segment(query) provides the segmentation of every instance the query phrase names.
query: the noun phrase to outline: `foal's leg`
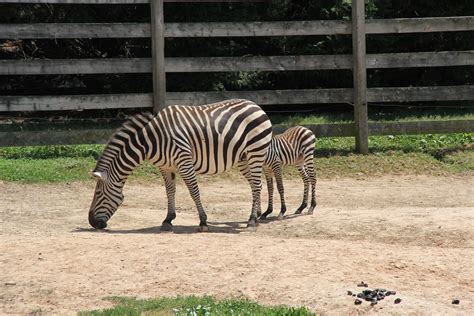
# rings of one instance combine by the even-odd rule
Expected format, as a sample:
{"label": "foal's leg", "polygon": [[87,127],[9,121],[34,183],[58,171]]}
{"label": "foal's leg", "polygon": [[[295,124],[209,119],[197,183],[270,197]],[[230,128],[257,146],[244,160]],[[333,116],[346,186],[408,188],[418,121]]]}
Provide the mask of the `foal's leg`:
{"label": "foal's leg", "polygon": [[316,199],[316,182],[317,182],[314,169],[314,161],[313,154],[311,154],[311,157],[307,159],[306,160],[305,164],[305,168],[307,171],[311,185],[311,202],[310,207],[308,211],[308,214],[313,214],[313,212],[317,204]]}
{"label": "foal's leg", "polygon": [[175,177],[175,173],[159,168],[165,182],[166,193],[168,202],[168,212],[166,217],[162,224],[161,231],[172,231],[172,220],[176,219],[175,203],[176,181]]}
{"label": "foal's leg", "polygon": [[295,214],[301,214],[302,211],[307,207],[308,193],[309,186],[310,180],[309,182],[309,177],[305,169],[304,165],[298,165],[297,167],[301,177],[304,183],[304,191],[302,203],[299,207],[295,212]]}
{"label": "foal's leg", "polygon": [[274,165],[273,170],[276,179],[277,187],[280,196],[281,204],[281,210],[278,216],[278,220],[282,220],[286,211],[286,207],[284,195],[284,189],[282,177],[282,167],[281,163],[279,163]]}

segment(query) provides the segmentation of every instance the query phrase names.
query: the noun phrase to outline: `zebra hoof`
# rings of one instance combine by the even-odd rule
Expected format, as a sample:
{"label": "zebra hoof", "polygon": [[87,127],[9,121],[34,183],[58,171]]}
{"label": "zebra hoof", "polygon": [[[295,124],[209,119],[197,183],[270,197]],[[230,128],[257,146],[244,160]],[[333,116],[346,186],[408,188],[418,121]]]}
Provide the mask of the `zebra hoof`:
{"label": "zebra hoof", "polygon": [[294,214],[301,214],[302,212],[302,210],[296,210]]}
{"label": "zebra hoof", "polygon": [[200,225],[198,228],[198,232],[209,232],[209,227],[206,225]]}
{"label": "zebra hoof", "polygon": [[309,210],[307,214],[309,215],[313,215],[314,211],[313,210]]}
{"label": "zebra hoof", "polygon": [[173,226],[172,224],[167,222],[163,222],[161,227],[161,231],[168,232],[173,230]]}
{"label": "zebra hoof", "polygon": [[284,214],[280,213],[278,216],[278,220],[283,220],[284,218]]}
{"label": "zebra hoof", "polygon": [[246,229],[248,232],[256,232],[257,230],[257,226],[253,226],[249,224]]}

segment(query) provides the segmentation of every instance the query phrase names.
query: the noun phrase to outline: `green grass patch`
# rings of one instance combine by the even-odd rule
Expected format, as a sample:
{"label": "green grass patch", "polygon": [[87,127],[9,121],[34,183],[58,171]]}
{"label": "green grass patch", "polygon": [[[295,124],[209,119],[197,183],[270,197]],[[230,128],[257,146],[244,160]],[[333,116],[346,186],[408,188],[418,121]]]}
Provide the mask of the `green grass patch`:
{"label": "green grass patch", "polygon": [[78,313],[82,316],[97,315],[109,316],[128,315],[168,315],[187,316],[238,315],[244,316],[248,315],[291,316],[296,316],[315,315],[303,307],[295,308],[281,305],[279,306],[264,306],[252,301],[236,299],[218,300],[209,296],[200,297],[192,296],[187,297],[166,298],[148,299],[145,300],[132,298],[115,297],[107,299],[117,304],[114,308],[95,311],[88,311]]}
{"label": "green grass patch", "polygon": [[[474,133],[458,133],[445,135],[383,136],[375,136],[369,138],[370,154],[366,156],[355,154],[355,138],[323,138],[318,140],[315,152],[316,158],[315,166],[320,178],[326,178],[365,175],[369,176],[387,174],[426,174],[431,175],[462,174],[474,171]],[[100,145],[81,145],[77,146],[49,146],[0,148],[0,180],[30,183],[66,182],[75,181],[89,181],[88,171],[93,168],[104,147]],[[149,163],[145,163],[136,169],[131,177],[131,181],[157,181],[160,177],[159,170]],[[232,179],[241,177],[239,171],[235,170],[217,177]],[[295,168],[284,168],[287,176],[299,176]],[[202,176],[201,179],[211,181],[215,180],[216,176]]]}

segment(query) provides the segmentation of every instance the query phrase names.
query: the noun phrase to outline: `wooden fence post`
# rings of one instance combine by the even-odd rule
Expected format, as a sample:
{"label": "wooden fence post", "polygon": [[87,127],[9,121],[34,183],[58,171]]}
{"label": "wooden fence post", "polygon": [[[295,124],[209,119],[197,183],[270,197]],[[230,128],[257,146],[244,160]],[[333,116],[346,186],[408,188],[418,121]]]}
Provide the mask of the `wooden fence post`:
{"label": "wooden fence post", "polygon": [[151,20],[152,42],[153,77],[153,111],[155,114],[166,106],[165,100],[166,94],[166,81],[164,48],[164,27],[163,0],[150,0]]}
{"label": "wooden fence post", "polygon": [[353,60],[354,64],[353,69],[354,93],[355,126],[356,128],[356,148],[359,153],[366,154],[368,153],[368,121],[367,98],[367,81],[366,58],[366,43],[365,20],[365,0],[352,0],[352,28],[353,50]]}

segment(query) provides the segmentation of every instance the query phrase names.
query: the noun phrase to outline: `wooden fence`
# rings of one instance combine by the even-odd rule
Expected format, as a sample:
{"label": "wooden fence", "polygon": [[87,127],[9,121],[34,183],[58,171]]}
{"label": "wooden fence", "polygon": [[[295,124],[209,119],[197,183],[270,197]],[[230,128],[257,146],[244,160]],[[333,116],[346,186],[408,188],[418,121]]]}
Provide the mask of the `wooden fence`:
{"label": "wooden fence", "polygon": [[[2,24],[0,28],[0,39],[112,38],[135,38],[152,37],[152,58],[122,58],[31,60],[0,60],[0,75],[92,74],[117,73],[153,73],[154,88],[152,93],[50,96],[0,96],[0,112],[19,111],[41,111],[153,107],[155,112],[169,104],[202,104],[230,98],[246,98],[262,105],[310,104],[319,103],[353,103],[355,111],[355,124],[324,124],[310,126],[320,136],[355,136],[358,152],[368,153],[368,135],[462,132],[474,132],[474,120],[440,122],[436,121],[388,123],[369,123],[367,116],[367,102],[401,102],[474,100],[474,85],[418,87],[367,88],[367,69],[384,68],[474,66],[474,50],[433,52],[375,54],[366,54],[366,34],[446,32],[457,31],[474,31],[474,16],[452,17],[365,20],[364,0],[353,0],[352,21],[337,20],[272,22],[163,23],[163,2],[227,2],[223,0],[205,1],[175,0],[2,0],[3,3],[62,3],[125,4],[150,3],[151,23],[58,23]],[[234,37],[332,35],[353,34],[353,55],[266,56],[176,58],[164,56],[164,39],[168,37]],[[353,69],[355,88],[239,91],[166,92],[165,73],[180,72],[287,71]],[[100,143],[105,141],[112,130],[107,128],[101,130],[80,128],[70,133],[67,126],[62,130],[43,131],[36,126],[26,128],[13,126],[0,129],[0,146],[79,143]],[[283,129],[276,125],[275,130]]]}

